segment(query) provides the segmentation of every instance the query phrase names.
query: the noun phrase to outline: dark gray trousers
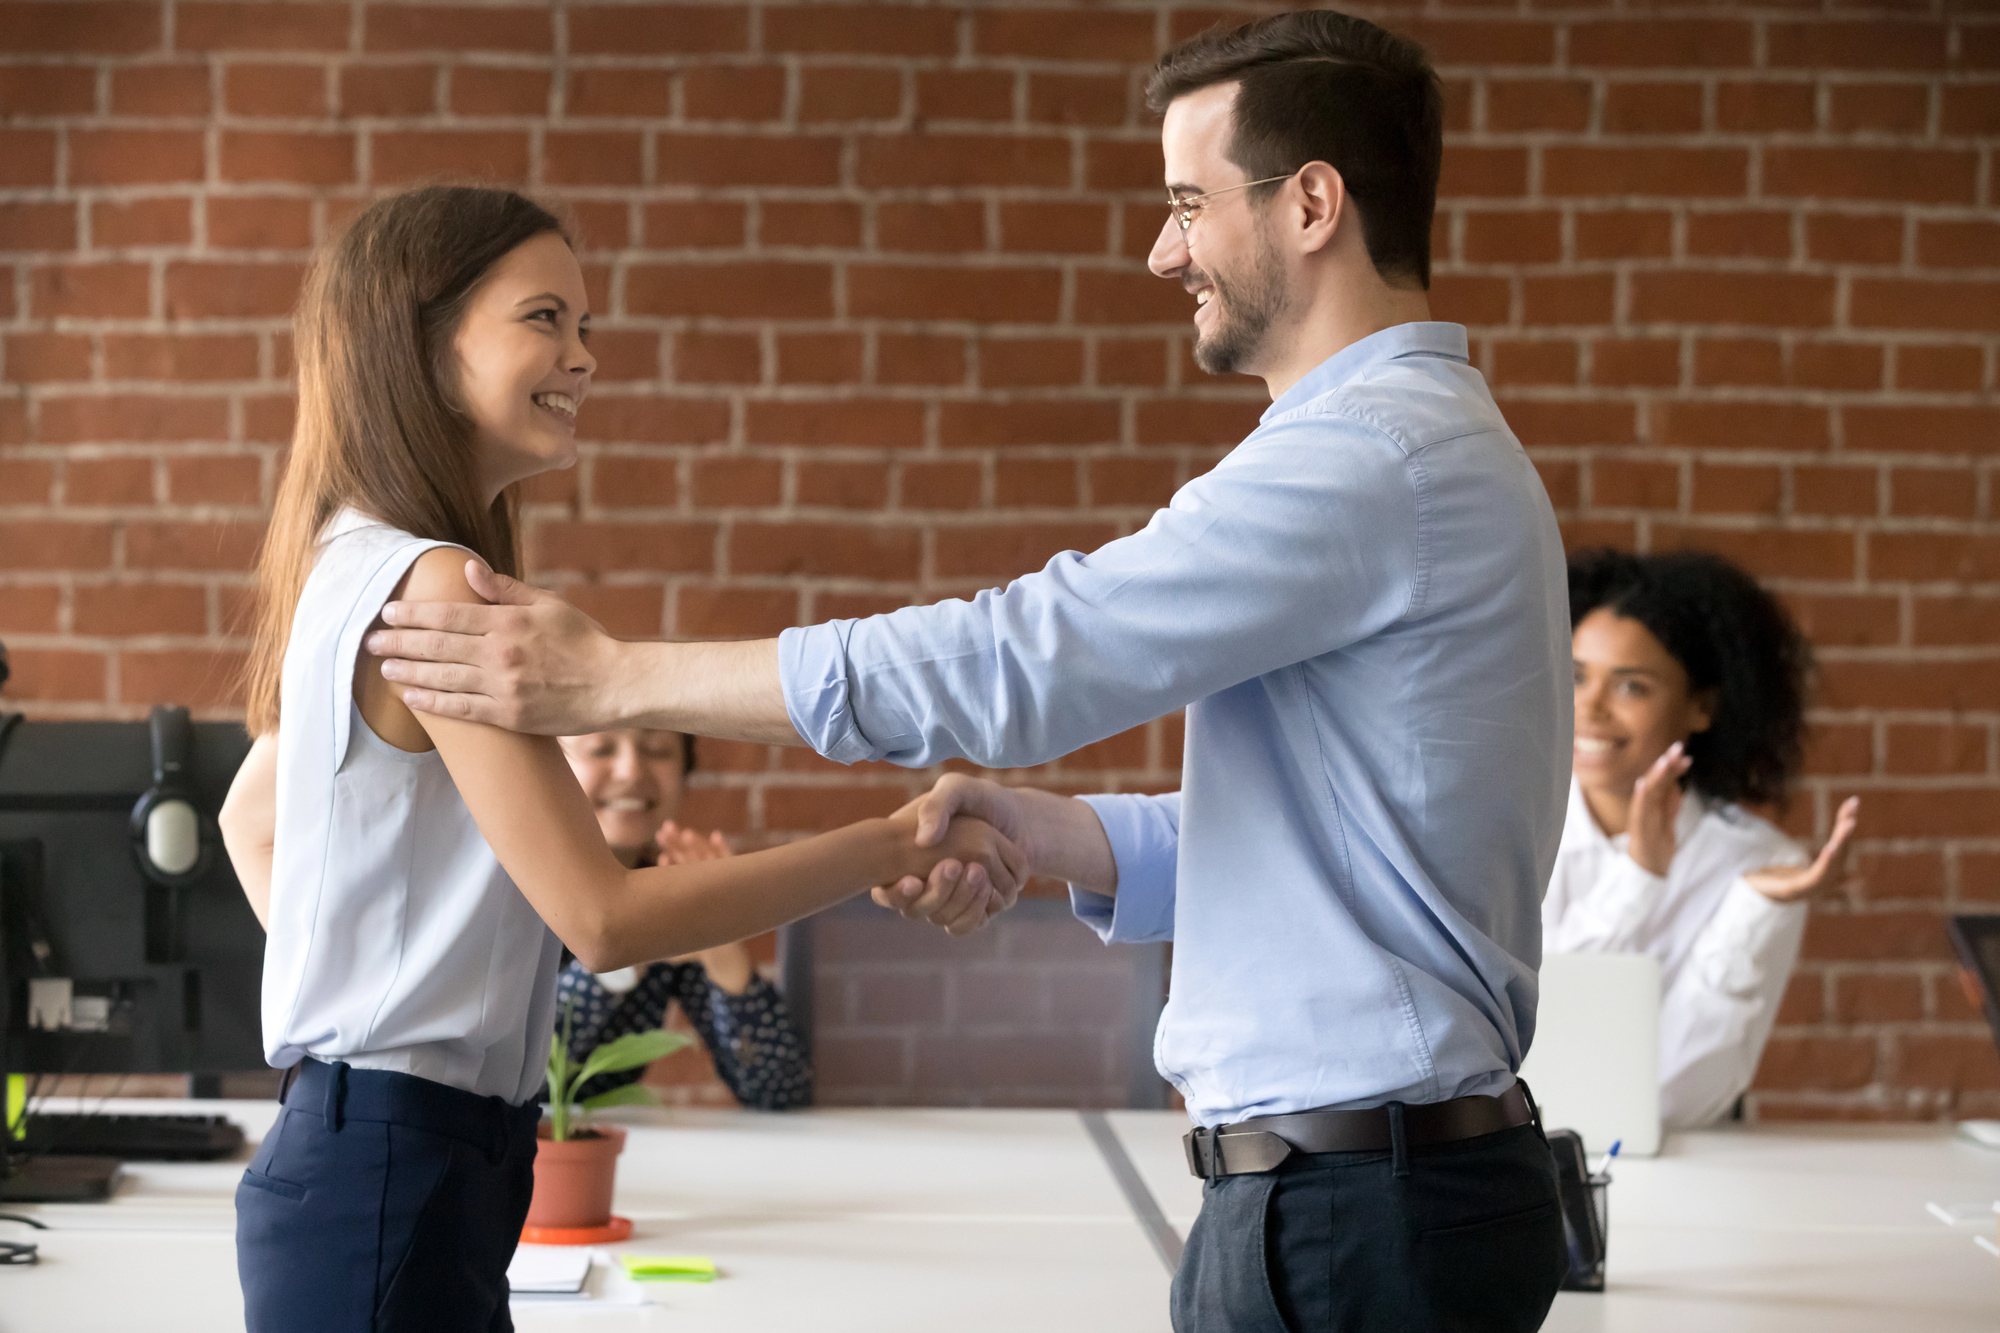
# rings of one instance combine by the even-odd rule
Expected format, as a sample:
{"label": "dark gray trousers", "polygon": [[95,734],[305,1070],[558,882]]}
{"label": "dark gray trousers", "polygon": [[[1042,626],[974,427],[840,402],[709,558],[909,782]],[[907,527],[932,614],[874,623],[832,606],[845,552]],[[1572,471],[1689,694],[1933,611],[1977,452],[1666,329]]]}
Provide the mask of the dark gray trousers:
{"label": "dark gray trousers", "polygon": [[1232,1176],[1210,1181],[1173,1285],[1172,1313],[1174,1333],[1419,1333],[1532,1331],[1541,1327],[1568,1266],[1552,1157],[1535,1127],[1523,1126],[1460,1142],[1393,1152],[1360,1152],[1295,1155],[1272,1173]]}

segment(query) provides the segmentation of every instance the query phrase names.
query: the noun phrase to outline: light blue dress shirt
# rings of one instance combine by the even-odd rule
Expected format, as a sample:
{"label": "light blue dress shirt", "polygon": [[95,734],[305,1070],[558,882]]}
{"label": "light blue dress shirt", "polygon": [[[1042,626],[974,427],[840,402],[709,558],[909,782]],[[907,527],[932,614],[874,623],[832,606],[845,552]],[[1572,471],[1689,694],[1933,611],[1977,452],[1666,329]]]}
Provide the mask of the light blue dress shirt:
{"label": "light blue dress shirt", "polygon": [[1108,833],[1120,875],[1115,897],[1072,890],[1075,913],[1108,941],[1174,940],[1170,997],[1155,1040],[1155,1061],[1202,1125],[1318,1107],[1362,1107],[1504,1091],[1533,1036],[1541,902],[1562,830],[1571,730],[1569,623],[1563,550],[1545,489],[1469,360],[1461,326],[1421,322],[1390,328],[1344,348],[1272,403],[1257,429],[1212,471],[1183,487],[1143,530],[1086,555],[1065,551],[1039,572],[975,597],[784,632],[781,669],[790,715],[802,736],[827,758],[927,766],[955,756],[998,768],[1036,765],[1186,705],[1188,725],[1179,794],[1089,796]]}

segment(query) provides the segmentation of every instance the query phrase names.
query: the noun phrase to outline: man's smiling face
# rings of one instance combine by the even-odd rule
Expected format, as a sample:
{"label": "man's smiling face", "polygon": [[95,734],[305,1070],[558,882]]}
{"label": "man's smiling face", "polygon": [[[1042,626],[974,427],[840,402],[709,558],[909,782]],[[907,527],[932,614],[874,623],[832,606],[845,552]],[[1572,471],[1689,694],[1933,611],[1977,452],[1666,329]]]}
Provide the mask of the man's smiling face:
{"label": "man's smiling face", "polygon": [[[1289,286],[1287,269],[1266,225],[1269,200],[1254,199],[1255,190],[1235,190],[1202,203],[1185,233],[1170,214],[1148,260],[1154,274],[1179,281],[1196,298],[1194,359],[1209,374],[1256,373],[1267,356],[1272,324],[1286,311]],[[1162,132],[1167,187],[1182,198],[1224,190],[1251,179],[1227,154],[1234,135],[1232,115],[1237,83],[1208,86],[1176,99],[1166,111]]]}

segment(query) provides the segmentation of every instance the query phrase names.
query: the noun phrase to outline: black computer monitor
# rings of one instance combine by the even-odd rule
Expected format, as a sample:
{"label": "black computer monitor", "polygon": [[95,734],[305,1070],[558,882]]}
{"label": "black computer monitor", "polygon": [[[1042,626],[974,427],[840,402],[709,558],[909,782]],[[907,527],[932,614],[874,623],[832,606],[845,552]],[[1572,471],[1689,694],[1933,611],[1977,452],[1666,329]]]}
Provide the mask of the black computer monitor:
{"label": "black computer monitor", "polygon": [[215,818],[250,742],[238,723],[190,722],[184,709],[157,709],[148,722],[34,721],[0,713],[0,1050],[0,1070],[37,1075],[173,1072],[200,1076],[263,1068],[259,1005],[264,937],[222,848]]}

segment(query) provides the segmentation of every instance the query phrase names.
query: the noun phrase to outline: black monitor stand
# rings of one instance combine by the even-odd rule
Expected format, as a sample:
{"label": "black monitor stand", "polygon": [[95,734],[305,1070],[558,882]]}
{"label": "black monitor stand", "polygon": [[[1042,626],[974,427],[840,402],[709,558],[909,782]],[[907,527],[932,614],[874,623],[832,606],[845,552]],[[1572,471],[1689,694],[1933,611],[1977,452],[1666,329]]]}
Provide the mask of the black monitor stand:
{"label": "black monitor stand", "polygon": [[[105,1201],[115,1193],[120,1175],[120,1162],[110,1158],[77,1156],[73,1157],[23,1155],[17,1150],[9,1115],[11,1099],[6,1096],[7,1072],[5,1029],[10,1007],[12,982],[7,973],[4,935],[0,933],[0,1203],[60,1203]],[[0,713],[0,745],[19,716]],[[4,872],[0,872],[0,904],[4,904],[6,885]],[[0,932],[4,932],[6,913],[0,910]]]}

